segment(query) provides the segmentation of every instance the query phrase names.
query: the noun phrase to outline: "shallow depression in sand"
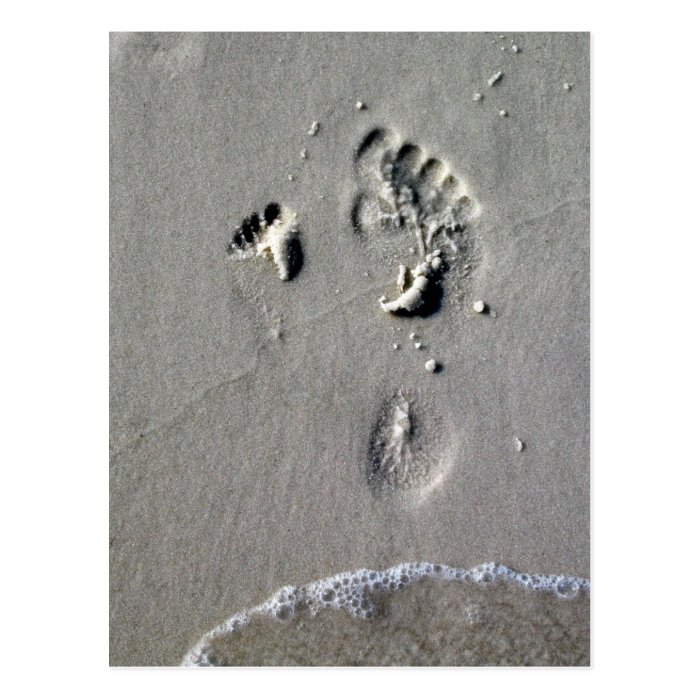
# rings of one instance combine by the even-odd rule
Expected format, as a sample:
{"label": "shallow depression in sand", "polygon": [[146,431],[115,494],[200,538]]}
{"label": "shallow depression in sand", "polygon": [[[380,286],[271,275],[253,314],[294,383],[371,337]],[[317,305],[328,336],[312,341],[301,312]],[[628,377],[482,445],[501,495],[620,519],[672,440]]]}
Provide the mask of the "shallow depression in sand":
{"label": "shallow depression in sand", "polygon": [[442,481],[451,468],[454,458],[453,431],[447,430],[444,422],[428,402],[417,394],[404,388],[396,391],[380,407],[375,425],[370,438],[367,458],[366,479],[371,494],[376,497],[382,497],[402,494],[425,495]]}

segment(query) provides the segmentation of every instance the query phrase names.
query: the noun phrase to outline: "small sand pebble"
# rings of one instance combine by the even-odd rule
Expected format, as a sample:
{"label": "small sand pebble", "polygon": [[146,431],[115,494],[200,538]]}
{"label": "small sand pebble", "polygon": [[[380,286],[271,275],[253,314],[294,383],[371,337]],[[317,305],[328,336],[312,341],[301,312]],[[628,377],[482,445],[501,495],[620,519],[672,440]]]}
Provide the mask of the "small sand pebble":
{"label": "small sand pebble", "polygon": [[476,102],[480,101],[483,99],[483,95],[482,94],[477,92],[478,93],[474,93],[472,99]]}
{"label": "small sand pebble", "polygon": [[495,84],[502,78],[503,74],[500,70],[498,72],[491,76],[487,81],[489,86],[493,86]]}
{"label": "small sand pebble", "polygon": [[416,251],[414,247],[409,247],[408,250],[409,254],[414,255]]}
{"label": "small sand pebble", "polygon": [[525,449],[525,445],[523,441],[522,441],[517,437],[515,437],[514,440],[515,447],[518,452],[522,452]]}
{"label": "small sand pebble", "polygon": [[422,343],[420,342],[416,342],[415,341],[414,346],[416,349],[420,349],[422,345]]}
{"label": "small sand pebble", "polygon": [[302,159],[306,159],[307,157],[307,149],[305,148],[300,152],[300,156]]}
{"label": "small sand pebble", "polygon": [[504,109],[500,109],[502,110],[499,110],[499,114],[501,117],[505,117],[508,116],[508,112]]}
{"label": "small sand pebble", "polygon": [[409,338],[413,340],[413,339],[417,338],[417,334],[415,332],[411,332],[409,336]]}
{"label": "small sand pebble", "polygon": [[396,350],[400,349],[399,348],[399,345],[395,343],[393,345],[393,349]]}
{"label": "small sand pebble", "polygon": [[518,46],[514,44],[511,48],[511,50],[513,53],[517,53],[519,52],[519,48]]}
{"label": "small sand pebble", "polygon": [[567,82],[563,84],[564,89],[568,91],[571,90],[572,86],[572,84]]}
{"label": "small sand pebble", "polygon": [[486,307],[484,301],[480,300],[473,302],[473,310],[478,313],[483,313]]}
{"label": "small sand pebble", "polygon": [[289,181],[293,181],[294,180],[294,176],[290,174],[287,176]]}
{"label": "small sand pebble", "polygon": [[315,136],[318,132],[320,127],[320,123],[318,121],[314,121],[311,126],[308,132],[307,132],[309,136]]}
{"label": "small sand pebble", "polygon": [[426,370],[431,372],[435,372],[437,368],[437,364],[435,360],[431,358],[425,364],[425,368]]}
{"label": "small sand pebble", "polygon": [[357,101],[355,105],[356,109],[358,110],[362,110],[366,109],[366,104],[360,101]]}

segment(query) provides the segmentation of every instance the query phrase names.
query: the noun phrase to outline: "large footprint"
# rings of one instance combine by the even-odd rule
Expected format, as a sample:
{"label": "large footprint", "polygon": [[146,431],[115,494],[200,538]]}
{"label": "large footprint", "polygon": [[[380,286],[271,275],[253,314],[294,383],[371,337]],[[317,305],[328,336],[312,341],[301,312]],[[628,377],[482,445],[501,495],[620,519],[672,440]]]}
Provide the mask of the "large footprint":
{"label": "large footprint", "polygon": [[450,269],[459,268],[455,277],[459,283],[470,275],[470,265],[475,262],[475,238],[469,225],[480,212],[480,208],[464,179],[454,174],[442,160],[427,155],[421,147],[401,140],[391,129],[373,129],[363,139],[357,148],[354,157],[358,190],[351,211],[353,228],[373,255],[379,254],[385,263],[394,264],[400,260],[397,297],[389,302],[384,296],[379,301],[382,310],[388,313],[415,315],[430,315],[442,305],[443,277]]}
{"label": "large footprint", "polygon": [[386,129],[373,129],[364,138],[356,150],[354,159],[359,190],[352,207],[352,221],[354,229],[369,246],[379,248],[386,258],[396,256],[396,244],[400,245],[404,255],[410,254],[410,248],[422,259],[436,247],[448,258],[468,251],[472,243],[468,225],[479,213],[479,206],[464,180],[452,173],[442,160],[429,156],[417,145],[402,141],[393,131]]}

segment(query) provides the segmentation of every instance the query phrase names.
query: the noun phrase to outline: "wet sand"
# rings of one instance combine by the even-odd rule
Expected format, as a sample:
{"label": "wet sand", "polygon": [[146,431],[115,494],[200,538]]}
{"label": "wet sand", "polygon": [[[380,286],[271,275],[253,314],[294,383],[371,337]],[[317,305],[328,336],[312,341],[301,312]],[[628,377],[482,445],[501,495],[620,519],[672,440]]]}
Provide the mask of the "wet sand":
{"label": "wet sand", "polygon": [[376,619],[369,621],[355,619],[343,612],[324,610],[314,617],[301,612],[288,621],[260,618],[240,632],[218,639],[210,646],[209,659],[213,665],[228,666],[298,665],[335,666],[584,666],[590,665],[589,600],[585,595],[574,601],[561,601],[550,595],[540,595],[503,585],[494,590],[440,581],[425,581],[400,594],[376,596],[380,611]]}

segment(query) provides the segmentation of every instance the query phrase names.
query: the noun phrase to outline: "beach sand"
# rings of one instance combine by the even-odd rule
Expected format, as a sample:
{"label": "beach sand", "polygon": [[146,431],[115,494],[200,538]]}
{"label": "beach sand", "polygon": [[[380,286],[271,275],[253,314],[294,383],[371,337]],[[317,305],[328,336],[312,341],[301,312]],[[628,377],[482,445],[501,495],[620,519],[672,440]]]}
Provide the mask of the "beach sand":
{"label": "beach sand", "polygon": [[[110,659],[112,665],[177,665],[200,637],[237,611],[259,604],[284,584],[301,585],[342,571],[424,560],[468,568],[490,560],[529,572],[589,577],[589,37],[585,34],[299,34],[112,34],[110,42]],[[402,318],[380,310],[379,297],[395,298],[398,264],[416,265],[410,240],[357,216],[358,193],[372,200],[371,151],[359,147],[378,129],[371,148],[394,159],[410,143],[424,166],[431,159],[467,190],[474,205],[463,252],[452,256],[440,280],[442,296],[430,313]],[[228,244],[242,220],[276,202],[295,213],[304,262],[292,280],[282,281],[270,260],[229,256]],[[518,590],[512,605],[524,611],[517,619],[568,620],[578,631],[568,650],[530,658],[515,644],[509,663],[587,663],[587,601],[533,601],[546,594]],[[428,617],[451,597],[446,585],[422,584],[397,595],[390,608]],[[385,440],[405,399],[411,424],[400,452],[412,454],[410,479],[401,485]],[[497,663],[497,655],[460,655],[446,648],[443,663]],[[293,654],[278,656],[263,644],[260,651],[269,663],[305,663]],[[365,663],[408,663],[382,651]],[[341,654],[318,663],[363,663]],[[439,664],[439,643],[420,659]],[[484,314],[473,311],[477,299],[489,304]],[[524,621],[519,628],[530,634],[539,624]],[[487,80],[500,70],[504,76],[491,87]],[[377,454],[390,465],[376,471]],[[431,357],[440,371],[425,371]],[[575,608],[549,612],[553,604]]]}

